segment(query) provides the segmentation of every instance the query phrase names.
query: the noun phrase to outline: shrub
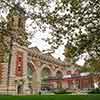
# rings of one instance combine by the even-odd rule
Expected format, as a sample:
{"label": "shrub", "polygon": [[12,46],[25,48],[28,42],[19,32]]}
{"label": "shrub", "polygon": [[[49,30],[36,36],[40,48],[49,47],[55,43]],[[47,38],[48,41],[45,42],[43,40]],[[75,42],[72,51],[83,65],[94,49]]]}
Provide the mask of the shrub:
{"label": "shrub", "polygon": [[100,93],[100,89],[99,88],[95,88],[97,89],[94,89],[87,93],[92,94],[99,94]]}
{"label": "shrub", "polygon": [[71,94],[73,92],[67,92],[67,91],[63,89],[59,89],[53,92],[56,94]]}

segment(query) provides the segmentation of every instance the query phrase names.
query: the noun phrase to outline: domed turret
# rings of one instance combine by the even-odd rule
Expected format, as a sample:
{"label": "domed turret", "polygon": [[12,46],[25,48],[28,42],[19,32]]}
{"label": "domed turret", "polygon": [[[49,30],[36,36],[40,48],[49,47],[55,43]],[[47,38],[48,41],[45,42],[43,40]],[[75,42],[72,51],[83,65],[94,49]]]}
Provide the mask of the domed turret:
{"label": "domed turret", "polygon": [[7,27],[10,33],[11,32],[13,35],[15,43],[16,42],[20,45],[24,46],[28,46],[29,44],[28,37],[28,33],[25,32],[25,24],[27,16],[26,18],[25,13],[25,12],[17,3],[13,8],[9,10],[9,13],[7,17],[8,21],[8,23]]}
{"label": "domed turret", "polygon": [[[25,24],[26,18],[25,13],[21,7],[17,5],[15,6],[17,7],[10,9],[9,13],[7,17],[8,21],[8,29],[16,31],[17,30],[21,29],[22,31],[22,29],[25,30]],[[16,9],[15,10],[15,8],[16,8]]]}

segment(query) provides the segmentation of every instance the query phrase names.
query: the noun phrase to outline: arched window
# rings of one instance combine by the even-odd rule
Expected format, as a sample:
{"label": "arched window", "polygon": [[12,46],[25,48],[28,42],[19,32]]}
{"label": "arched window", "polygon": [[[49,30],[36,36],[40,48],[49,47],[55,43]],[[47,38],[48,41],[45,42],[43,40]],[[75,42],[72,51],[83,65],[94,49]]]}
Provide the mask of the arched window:
{"label": "arched window", "polygon": [[30,63],[28,63],[27,74],[29,78],[29,76],[32,77],[33,75],[34,70],[35,72],[34,66]]}
{"label": "arched window", "polygon": [[47,77],[51,76],[51,72],[49,68],[43,68],[41,72],[41,75],[42,79],[49,78]]}
{"label": "arched window", "polygon": [[13,16],[11,20],[13,20],[11,22],[13,27],[14,25],[14,19]]}
{"label": "arched window", "polygon": [[21,18],[19,18],[18,23],[18,27],[21,27]]}
{"label": "arched window", "polygon": [[29,65],[28,70],[28,75],[31,76],[32,76],[32,74],[33,72],[31,67]]}
{"label": "arched window", "polygon": [[71,75],[71,71],[69,70],[65,73],[67,73],[67,75]]}

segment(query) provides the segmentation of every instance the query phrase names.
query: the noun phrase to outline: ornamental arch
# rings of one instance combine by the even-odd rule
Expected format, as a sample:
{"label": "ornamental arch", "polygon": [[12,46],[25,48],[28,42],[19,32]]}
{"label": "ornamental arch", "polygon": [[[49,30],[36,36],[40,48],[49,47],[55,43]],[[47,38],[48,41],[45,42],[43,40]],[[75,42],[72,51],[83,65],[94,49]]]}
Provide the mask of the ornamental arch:
{"label": "ornamental arch", "polygon": [[38,73],[36,68],[34,64],[32,63],[28,63],[27,72],[28,82],[28,86],[31,94],[33,91],[33,89],[37,87],[37,81]]}
{"label": "ornamental arch", "polygon": [[41,89],[49,89],[51,85],[48,80],[52,75],[53,72],[51,68],[49,68],[51,67],[47,65],[43,65],[40,71],[40,75],[41,83]]}
{"label": "ornamental arch", "polygon": [[43,64],[40,69],[40,78],[42,79],[50,77],[53,75],[53,69],[51,68],[52,67],[47,64]]}
{"label": "ornamental arch", "polygon": [[41,79],[49,78],[52,74],[51,70],[47,67],[44,67],[41,71],[40,75],[41,73]]}
{"label": "ornamental arch", "polygon": [[31,76],[33,80],[36,80],[37,76],[37,71],[34,64],[32,63],[28,63],[27,72],[27,73],[30,78]]}

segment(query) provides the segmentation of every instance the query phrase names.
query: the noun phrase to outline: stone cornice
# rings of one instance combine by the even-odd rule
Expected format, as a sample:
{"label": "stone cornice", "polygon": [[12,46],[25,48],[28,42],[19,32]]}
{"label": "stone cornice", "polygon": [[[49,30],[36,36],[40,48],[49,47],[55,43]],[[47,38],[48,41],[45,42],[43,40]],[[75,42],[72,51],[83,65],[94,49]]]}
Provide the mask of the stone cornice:
{"label": "stone cornice", "polygon": [[21,46],[16,43],[13,43],[13,46],[20,48],[26,51],[27,52],[29,53],[27,54],[31,54],[29,56],[33,58],[34,57],[40,60],[52,63],[57,65],[64,66],[62,67],[67,66],[69,65],[64,62],[60,60],[55,58],[52,56],[52,57],[49,55],[47,55],[41,52],[42,51],[37,51],[35,46],[35,49],[33,46],[33,49],[28,48],[24,46]]}
{"label": "stone cornice", "polygon": [[46,55],[41,52],[42,53],[39,53],[34,50],[32,50],[33,54],[32,52],[33,57],[37,58],[39,60],[44,61],[58,65],[63,66],[65,66],[65,64],[62,60],[61,62],[60,60],[53,57],[51,58],[50,56]]}

